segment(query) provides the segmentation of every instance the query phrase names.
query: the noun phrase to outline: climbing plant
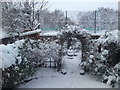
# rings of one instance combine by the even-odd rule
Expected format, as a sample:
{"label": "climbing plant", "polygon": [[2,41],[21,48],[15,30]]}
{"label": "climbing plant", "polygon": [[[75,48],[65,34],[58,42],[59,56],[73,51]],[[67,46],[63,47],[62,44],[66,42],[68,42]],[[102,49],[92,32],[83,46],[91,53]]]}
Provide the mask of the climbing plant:
{"label": "climbing plant", "polygon": [[61,44],[63,45],[63,44],[66,40],[70,40],[71,37],[74,37],[78,39],[78,41],[79,39],[82,45],[82,62],[87,61],[89,56],[90,48],[91,44],[90,46],[91,42],[90,44],[91,40],[91,35],[87,30],[83,29],[78,26],[72,25],[68,26],[66,26],[66,27],[62,29],[62,31],[60,39]]}

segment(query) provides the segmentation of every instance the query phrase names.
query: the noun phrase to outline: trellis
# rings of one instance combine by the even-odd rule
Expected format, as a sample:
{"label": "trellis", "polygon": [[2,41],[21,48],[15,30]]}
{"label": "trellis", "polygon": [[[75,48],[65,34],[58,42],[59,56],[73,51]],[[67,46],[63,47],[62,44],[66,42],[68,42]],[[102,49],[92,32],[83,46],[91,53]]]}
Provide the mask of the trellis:
{"label": "trellis", "polygon": [[78,28],[80,27],[73,26],[69,26],[67,27],[63,30],[62,29],[62,34],[60,36],[60,43],[63,47],[64,42],[70,38],[71,37],[77,38],[79,41],[80,39],[80,41],[82,45],[82,59],[81,57],[82,61],[84,61],[88,60],[90,49],[92,36],[91,38],[92,35],[86,30]]}

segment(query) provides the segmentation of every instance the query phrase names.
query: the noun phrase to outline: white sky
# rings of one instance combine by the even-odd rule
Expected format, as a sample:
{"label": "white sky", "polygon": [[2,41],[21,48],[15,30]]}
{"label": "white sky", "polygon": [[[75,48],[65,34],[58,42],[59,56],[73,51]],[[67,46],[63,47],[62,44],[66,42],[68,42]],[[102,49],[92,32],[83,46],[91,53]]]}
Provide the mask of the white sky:
{"label": "white sky", "polygon": [[[54,11],[55,9],[59,9],[63,11],[67,11],[65,10],[70,11],[83,11],[94,10],[98,8],[99,7],[109,7],[115,9],[119,8],[118,7],[118,1],[120,1],[120,0],[44,0],[46,1],[50,2],[49,3],[48,7],[50,11]],[[19,1],[17,2],[21,1],[23,2],[24,1],[33,1],[31,0],[2,0],[0,1],[6,1],[6,2],[10,1],[8,2],[13,1]],[[40,2],[43,0],[35,0],[34,1]]]}
{"label": "white sky", "polygon": [[120,0],[50,0],[49,3],[49,8],[50,6],[49,10],[54,11],[55,9],[59,9],[63,11],[67,11],[65,10],[70,11],[85,11],[94,10],[98,8],[99,7],[107,7],[115,9],[119,8],[118,7],[118,1]]}
{"label": "white sky", "polygon": [[118,2],[120,0],[49,0],[52,2]]}
{"label": "white sky", "polygon": [[77,15],[79,12],[80,11],[92,11],[98,9],[98,7],[112,8],[113,9],[117,10],[118,8],[118,1],[120,1],[120,0],[47,0],[49,1],[49,5],[48,6],[50,7],[48,7],[50,11],[55,11],[53,10],[58,9],[64,11],[68,11],[68,17],[69,17],[74,20],[77,21]]}

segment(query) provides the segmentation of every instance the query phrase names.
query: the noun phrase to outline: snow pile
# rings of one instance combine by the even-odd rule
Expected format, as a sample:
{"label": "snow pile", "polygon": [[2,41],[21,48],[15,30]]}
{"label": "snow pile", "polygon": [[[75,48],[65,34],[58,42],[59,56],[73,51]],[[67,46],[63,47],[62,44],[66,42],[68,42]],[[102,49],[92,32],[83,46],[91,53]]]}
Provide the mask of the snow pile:
{"label": "snow pile", "polygon": [[0,68],[5,68],[10,67],[13,63],[14,65],[17,58],[19,60],[19,64],[21,62],[21,58],[22,57],[18,56],[18,48],[23,44],[24,40],[19,40],[21,41],[16,41],[15,43],[6,45],[1,44],[0,47],[0,53],[2,53],[2,58],[1,56],[2,60],[1,58],[2,62],[2,66],[0,66]]}

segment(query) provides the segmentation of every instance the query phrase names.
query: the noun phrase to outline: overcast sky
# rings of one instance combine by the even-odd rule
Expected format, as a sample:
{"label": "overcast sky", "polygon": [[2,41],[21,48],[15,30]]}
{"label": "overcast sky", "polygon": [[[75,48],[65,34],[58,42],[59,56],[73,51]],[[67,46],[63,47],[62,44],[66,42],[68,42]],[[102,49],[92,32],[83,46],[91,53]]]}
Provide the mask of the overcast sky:
{"label": "overcast sky", "polygon": [[94,10],[98,8],[99,7],[107,7],[115,9],[119,8],[118,7],[118,1],[116,0],[50,0],[49,3],[49,8],[50,6],[49,10],[54,11],[55,9],[59,9],[64,11],[68,10],[66,11],[85,11]]}
{"label": "overcast sky", "polygon": [[68,16],[74,20],[76,21],[77,19],[77,15],[79,12],[80,11],[91,11],[95,10],[99,7],[111,8],[117,10],[118,8],[118,1],[120,0],[48,0],[49,2],[49,10],[51,11],[55,11],[53,10],[58,9],[64,11],[68,11]]}

